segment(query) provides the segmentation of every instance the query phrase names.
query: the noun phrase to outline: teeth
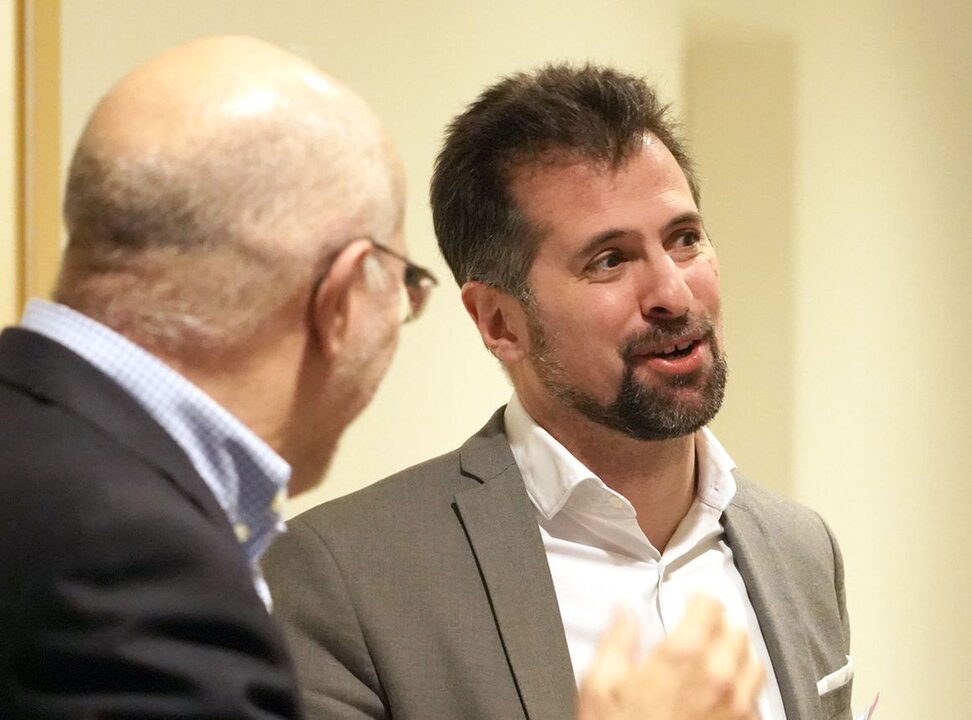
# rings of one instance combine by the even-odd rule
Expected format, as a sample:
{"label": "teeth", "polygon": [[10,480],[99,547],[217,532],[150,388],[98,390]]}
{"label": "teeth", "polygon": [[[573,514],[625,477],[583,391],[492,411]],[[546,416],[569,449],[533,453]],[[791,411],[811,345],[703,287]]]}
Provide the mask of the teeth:
{"label": "teeth", "polygon": [[655,353],[653,353],[659,356],[674,354],[677,351],[684,351],[692,347],[695,341],[687,341],[675,345],[665,346]]}

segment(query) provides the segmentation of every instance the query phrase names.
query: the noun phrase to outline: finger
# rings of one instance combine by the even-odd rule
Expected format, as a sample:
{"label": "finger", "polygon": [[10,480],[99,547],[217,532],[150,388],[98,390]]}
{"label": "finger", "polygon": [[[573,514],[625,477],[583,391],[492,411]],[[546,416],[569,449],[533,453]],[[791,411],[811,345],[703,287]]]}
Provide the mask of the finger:
{"label": "finger", "polygon": [[593,720],[608,717],[621,717],[618,705],[623,687],[630,681],[632,670],[636,663],[640,631],[637,619],[629,609],[616,612],[599,642],[592,663],[580,683],[577,708],[577,720]]}
{"label": "finger", "polygon": [[727,628],[720,635],[714,638],[711,647],[708,664],[712,673],[721,676],[736,676],[745,666],[749,662],[753,652],[749,638],[746,632],[738,628]]}
{"label": "finger", "polygon": [[699,706],[706,709],[703,716],[709,718],[757,718],[758,698],[762,683],[762,667],[757,660],[747,633],[739,628],[729,628],[710,646],[706,660],[706,680],[705,689],[697,695],[702,701]]}
{"label": "finger", "polygon": [[615,612],[598,642],[594,657],[594,664],[603,669],[623,668],[626,672],[634,662],[637,656],[640,631],[638,619],[631,610],[624,608]]}
{"label": "finger", "polygon": [[634,655],[637,649],[640,630],[639,621],[634,611],[629,608],[622,606],[615,610],[609,623],[600,640],[599,645],[605,645],[623,650],[627,654]]}
{"label": "finger", "polygon": [[691,597],[686,605],[686,609],[681,620],[669,636],[671,649],[677,651],[696,652],[701,648],[707,646],[724,631],[726,626],[724,609],[721,603],[712,596],[703,594],[698,594]]}
{"label": "finger", "polygon": [[737,706],[739,710],[739,714],[745,717],[748,712],[752,717],[756,717],[758,697],[763,687],[766,673],[762,665],[752,653],[739,674],[739,681],[737,685]]}
{"label": "finger", "polygon": [[600,639],[587,677],[610,682],[629,671],[636,660],[640,631],[638,621],[633,612],[627,609],[621,609],[616,611],[606,630]]}

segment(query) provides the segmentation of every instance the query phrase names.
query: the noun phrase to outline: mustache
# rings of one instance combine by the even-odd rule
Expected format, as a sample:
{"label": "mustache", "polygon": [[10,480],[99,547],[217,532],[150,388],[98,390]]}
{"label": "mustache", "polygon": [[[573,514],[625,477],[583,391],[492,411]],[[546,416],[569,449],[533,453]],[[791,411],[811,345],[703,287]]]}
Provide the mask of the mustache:
{"label": "mustache", "polygon": [[626,341],[621,349],[621,357],[626,361],[630,361],[643,348],[674,344],[687,336],[711,337],[714,333],[714,324],[708,316],[686,316],[668,319],[664,318],[652,320],[651,327]]}

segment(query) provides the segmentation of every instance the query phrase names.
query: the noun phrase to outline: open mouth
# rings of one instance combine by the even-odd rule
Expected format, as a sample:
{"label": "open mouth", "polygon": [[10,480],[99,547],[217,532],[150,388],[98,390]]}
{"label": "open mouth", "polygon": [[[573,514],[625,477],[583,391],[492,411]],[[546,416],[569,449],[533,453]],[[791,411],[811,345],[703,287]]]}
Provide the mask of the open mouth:
{"label": "open mouth", "polygon": [[693,340],[662,348],[661,351],[651,354],[652,357],[657,357],[667,359],[671,359],[684,357],[690,354],[699,341]]}

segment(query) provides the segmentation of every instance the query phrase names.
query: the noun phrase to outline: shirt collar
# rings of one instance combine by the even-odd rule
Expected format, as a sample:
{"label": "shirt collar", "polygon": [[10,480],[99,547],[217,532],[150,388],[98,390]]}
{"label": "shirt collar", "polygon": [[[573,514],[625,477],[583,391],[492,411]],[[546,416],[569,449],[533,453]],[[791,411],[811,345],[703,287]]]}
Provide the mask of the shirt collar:
{"label": "shirt collar", "polygon": [[504,413],[505,428],[511,449],[526,486],[527,491],[537,509],[548,519],[552,518],[567,504],[576,488],[586,482],[602,486],[609,492],[613,492],[602,481],[530,416],[514,391]]}
{"label": "shirt collar", "polygon": [[167,431],[184,451],[227,515],[248,558],[255,562],[282,528],[282,504],[290,474],[290,465],[239,420],[183,376],[144,349],[102,324],[61,304],[32,299],[25,310],[21,326],[66,346],[117,382]]}
{"label": "shirt collar", "polygon": [[[572,507],[580,505],[590,508],[597,505],[600,514],[633,515],[634,511],[627,499],[610,488],[530,416],[514,391],[504,414],[507,437],[530,498],[540,513],[547,519],[552,518],[570,503]],[[703,428],[695,434],[695,443],[698,475],[697,498],[720,513],[729,505],[735,493],[734,462],[709,428]]]}
{"label": "shirt collar", "polygon": [[721,512],[727,508],[735,494],[736,484],[733,472],[737,466],[728,453],[708,427],[702,427],[695,435],[696,460],[698,472],[697,495],[700,501]]}

